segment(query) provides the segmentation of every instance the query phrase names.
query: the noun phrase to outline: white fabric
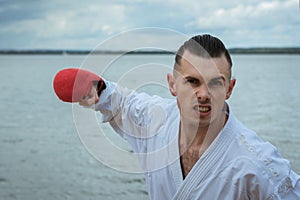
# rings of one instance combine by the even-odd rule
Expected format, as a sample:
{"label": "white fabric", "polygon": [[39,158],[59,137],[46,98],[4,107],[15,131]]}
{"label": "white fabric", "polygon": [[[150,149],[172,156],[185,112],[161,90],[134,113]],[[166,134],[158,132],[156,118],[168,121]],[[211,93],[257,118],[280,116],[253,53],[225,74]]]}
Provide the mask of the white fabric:
{"label": "white fabric", "polygon": [[197,162],[187,177],[183,180],[179,157],[178,138],[180,115],[175,100],[169,100],[156,96],[152,97],[143,93],[139,94],[117,86],[113,83],[106,82],[107,87],[101,94],[100,100],[95,107],[103,114],[103,122],[109,122],[116,132],[129,142],[137,155],[145,173],[149,199],[200,199],[204,200],[225,199],[233,200],[248,199],[282,199],[295,200],[300,199],[300,177],[291,170],[289,162],[281,157],[276,148],[269,143],[263,141],[253,132],[242,125],[230,111],[228,122],[218,136]]}

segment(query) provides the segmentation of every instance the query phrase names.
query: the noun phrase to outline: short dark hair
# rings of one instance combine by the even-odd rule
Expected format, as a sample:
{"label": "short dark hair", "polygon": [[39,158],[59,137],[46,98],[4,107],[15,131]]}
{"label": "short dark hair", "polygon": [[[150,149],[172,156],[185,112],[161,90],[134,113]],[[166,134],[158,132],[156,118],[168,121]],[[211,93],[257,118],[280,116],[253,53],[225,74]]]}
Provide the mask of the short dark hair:
{"label": "short dark hair", "polygon": [[229,64],[231,69],[232,65],[232,61],[229,53],[225,46],[221,40],[215,37],[208,34],[203,34],[205,35],[197,35],[191,38],[182,45],[178,50],[175,57],[175,65],[180,65],[180,61],[185,51],[187,50],[191,53],[195,55],[207,58],[213,58],[220,57],[224,54]]}

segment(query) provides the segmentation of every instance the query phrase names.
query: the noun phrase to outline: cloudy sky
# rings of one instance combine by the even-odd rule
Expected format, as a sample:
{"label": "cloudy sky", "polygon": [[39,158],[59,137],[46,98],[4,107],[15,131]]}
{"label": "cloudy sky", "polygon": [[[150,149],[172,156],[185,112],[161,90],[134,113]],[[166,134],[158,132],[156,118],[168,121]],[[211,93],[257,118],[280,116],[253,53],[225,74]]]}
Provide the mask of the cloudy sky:
{"label": "cloudy sky", "polygon": [[[93,49],[100,43],[125,32],[146,27],[154,27],[172,30],[191,36],[195,34],[210,33],[222,39],[228,47],[260,47],[264,46],[275,47],[289,46],[290,47],[300,47],[300,17],[299,0],[228,0],[224,1],[216,0],[102,0],[74,0],[70,1],[56,0],[0,0],[0,49]],[[166,37],[162,34],[147,30],[143,32],[146,38],[162,42],[172,43],[172,37]],[[115,49],[133,42],[131,38],[121,40],[122,45],[115,44]]]}

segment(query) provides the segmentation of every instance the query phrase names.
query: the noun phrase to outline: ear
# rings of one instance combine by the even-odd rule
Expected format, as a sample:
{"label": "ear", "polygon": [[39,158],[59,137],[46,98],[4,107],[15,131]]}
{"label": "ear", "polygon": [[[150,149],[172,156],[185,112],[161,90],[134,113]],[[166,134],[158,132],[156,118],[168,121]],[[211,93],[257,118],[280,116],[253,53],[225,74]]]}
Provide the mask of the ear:
{"label": "ear", "polygon": [[230,98],[231,95],[236,82],[236,79],[232,79],[230,82],[228,92],[227,90],[226,96],[226,100]]}
{"label": "ear", "polygon": [[169,87],[169,90],[172,96],[176,96],[177,95],[176,92],[174,80],[174,78],[172,74],[168,73],[167,75],[167,79]]}

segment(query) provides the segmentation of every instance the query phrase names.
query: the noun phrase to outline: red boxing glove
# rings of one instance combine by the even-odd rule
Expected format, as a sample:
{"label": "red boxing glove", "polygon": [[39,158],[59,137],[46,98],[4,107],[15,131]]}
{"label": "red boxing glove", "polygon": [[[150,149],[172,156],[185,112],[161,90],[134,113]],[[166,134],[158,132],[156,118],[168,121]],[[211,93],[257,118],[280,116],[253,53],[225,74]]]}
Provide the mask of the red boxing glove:
{"label": "red boxing glove", "polygon": [[107,87],[106,86],[102,78],[97,75],[93,73],[83,69],[73,68],[68,68],[60,71],[55,75],[53,83],[53,87],[56,94],[59,99],[65,102],[79,102],[83,97],[88,95],[92,89],[93,85],[97,86],[98,95],[100,95],[101,91],[105,89]]}

